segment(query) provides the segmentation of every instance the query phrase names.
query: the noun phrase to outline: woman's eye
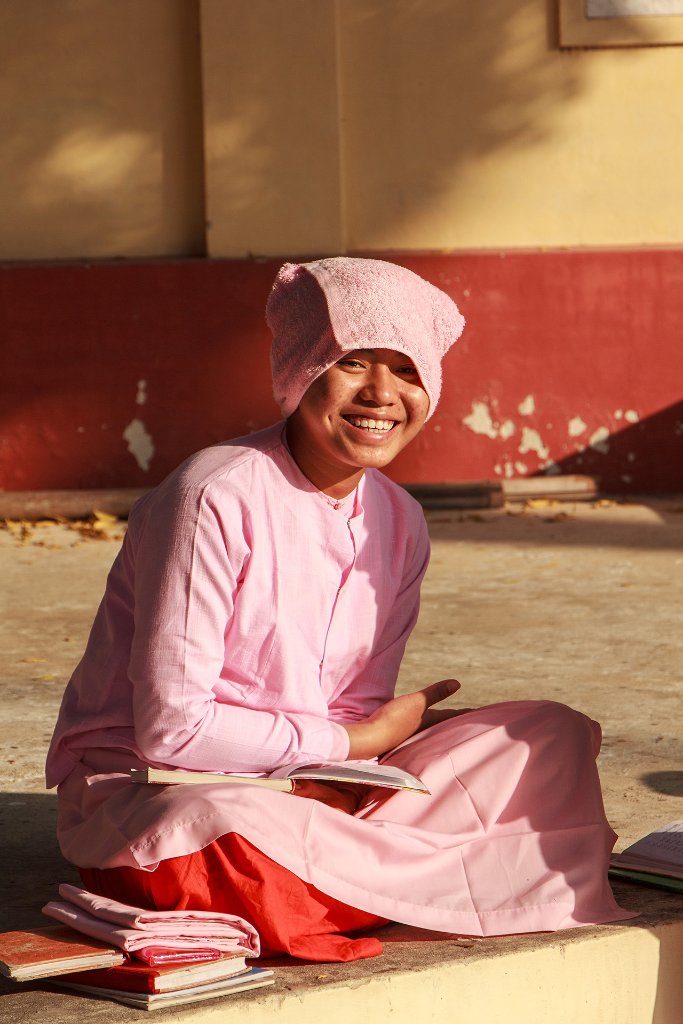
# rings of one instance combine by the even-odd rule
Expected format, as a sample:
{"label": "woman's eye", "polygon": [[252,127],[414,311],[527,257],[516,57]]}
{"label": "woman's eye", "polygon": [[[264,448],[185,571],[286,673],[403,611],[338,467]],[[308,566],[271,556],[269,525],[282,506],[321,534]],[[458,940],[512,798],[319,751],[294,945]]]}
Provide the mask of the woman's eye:
{"label": "woman's eye", "polygon": [[409,365],[411,366],[406,366],[400,367],[395,371],[396,373],[408,376],[416,376],[418,372],[415,366]]}
{"label": "woman's eye", "polygon": [[354,368],[362,368],[362,364],[360,361],[352,359],[343,359],[338,361],[337,365],[347,366]]}

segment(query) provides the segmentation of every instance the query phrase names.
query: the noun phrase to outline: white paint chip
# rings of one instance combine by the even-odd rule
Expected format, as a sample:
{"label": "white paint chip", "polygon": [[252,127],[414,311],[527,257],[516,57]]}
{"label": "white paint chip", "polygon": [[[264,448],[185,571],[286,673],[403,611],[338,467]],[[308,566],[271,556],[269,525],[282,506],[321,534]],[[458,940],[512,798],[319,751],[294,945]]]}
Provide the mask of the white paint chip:
{"label": "white paint chip", "polygon": [[525,416],[532,415],[535,411],[535,400],[532,394],[528,394],[518,406],[518,410],[520,414]]}
{"label": "white paint chip", "polygon": [[640,417],[637,411],[632,409],[624,411],[624,419],[628,422],[632,424],[639,422]]}
{"label": "white paint chip", "polygon": [[472,411],[468,416],[463,418],[463,424],[469,428],[472,432],[494,439],[498,436],[498,432],[495,427],[488,406],[483,402],[475,402],[472,403]]}
{"label": "white paint chip", "polygon": [[584,433],[587,429],[587,424],[578,415],[568,422],[568,435],[571,437],[577,437]]}
{"label": "white paint chip", "polygon": [[502,423],[500,427],[498,432],[500,437],[504,440],[510,439],[515,432],[515,425],[513,421],[508,419]]}
{"label": "white paint chip", "polygon": [[600,427],[590,436],[588,443],[591,448],[605,455],[609,450],[609,445],[608,441],[609,435],[609,430],[605,427]]}
{"label": "white paint chip", "polygon": [[515,464],[515,469],[518,474],[523,475],[528,472],[528,468],[526,464],[518,460]]}
{"label": "white paint chip", "polygon": [[523,455],[529,452],[534,452],[538,455],[540,459],[546,459],[549,454],[549,450],[543,443],[539,433],[534,429],[525,426],[522,430],[522,438],[518,450],[519,454]]}
{"label": "white paint chip", "polygon": [[147,380],[142,379],[137,382],[136,404],[140,405],[144,405],[147,400]]}
{"label": "white paint chip", "polygon": [[133,419],[123,432],[123,438],[127,443],[128,450],[133,456],[141,469],[148,471],[155,451],[155,447],[152,439],[141,420]]}
{"label": "white paint chip", "polygon": [[628,452],[627,457],[628,461],[631,463],[635,462],[637,457],[635,452]]}

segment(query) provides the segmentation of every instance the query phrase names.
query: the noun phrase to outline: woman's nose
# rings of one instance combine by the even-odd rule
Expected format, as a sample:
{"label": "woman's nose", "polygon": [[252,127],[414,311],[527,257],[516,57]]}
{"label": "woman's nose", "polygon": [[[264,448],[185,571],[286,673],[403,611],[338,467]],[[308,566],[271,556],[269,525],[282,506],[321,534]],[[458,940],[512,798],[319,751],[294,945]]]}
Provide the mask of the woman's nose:
{"label": "woman's nose", "polygon": [[398,397],[396,378],[387,365],[380,363],[374,363],[369,368],[369,375],[361,390],[361,397],[367,401],[370,401],[379,406],[385,406],[394,404]]}

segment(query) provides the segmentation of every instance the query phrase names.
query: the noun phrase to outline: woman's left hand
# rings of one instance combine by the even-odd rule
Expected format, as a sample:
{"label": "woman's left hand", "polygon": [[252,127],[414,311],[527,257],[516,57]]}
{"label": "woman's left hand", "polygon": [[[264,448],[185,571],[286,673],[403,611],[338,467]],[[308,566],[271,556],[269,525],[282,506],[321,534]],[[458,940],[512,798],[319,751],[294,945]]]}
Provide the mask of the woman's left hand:
{"label": "woman's left hand", "polygon": [[332,784],[315,782],[308,780],[295,780],[293,794],[300,797],[316,800],[345,813],[354,814],[360,802],[360,797],[355,787],[339,788]]}

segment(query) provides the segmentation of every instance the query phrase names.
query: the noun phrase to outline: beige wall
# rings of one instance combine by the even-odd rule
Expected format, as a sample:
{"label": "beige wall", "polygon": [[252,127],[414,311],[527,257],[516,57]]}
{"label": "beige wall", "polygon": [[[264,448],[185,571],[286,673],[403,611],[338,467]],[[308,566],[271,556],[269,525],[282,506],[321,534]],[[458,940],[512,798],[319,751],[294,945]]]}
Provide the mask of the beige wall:
{"label": "beige wall", "polygon": [[202,35],[207,192],[208,245],[211,255],[230,256],[344,250],[340,115],[339,111],[336,12],[333,0],[202,0]]}
{"label": "beige wall", "polygon": [[0,0],[0,41],[3,70],[0,99],[8,140],[0,149],[0,257],[15,258],[197,254],[203,252],[205,201],[207,251],[213,256],[302,254],[351,250],[417,250],[522,247],[673,245],[683,244],[683,46],[560,51],[553,0],[286,0]]}
{"label": "beige wall", "polygon": [[456,248],[660,244],[683,242],[683,47],[561,52],[555,43],[554,4],[536,0],[491,0],[477,5],[464,0],[396,0],[357,0],[343,5],[343,68],[347,121],[346,152],[349,246],[361,248]]}
{"label": "beige wall", "polygon": [[196,4],[187,0],[0,0],[0,121],[4,127],[0,156],[0,259],[37,259],[191,254],[204,252],[204,228],[200,82]]}

